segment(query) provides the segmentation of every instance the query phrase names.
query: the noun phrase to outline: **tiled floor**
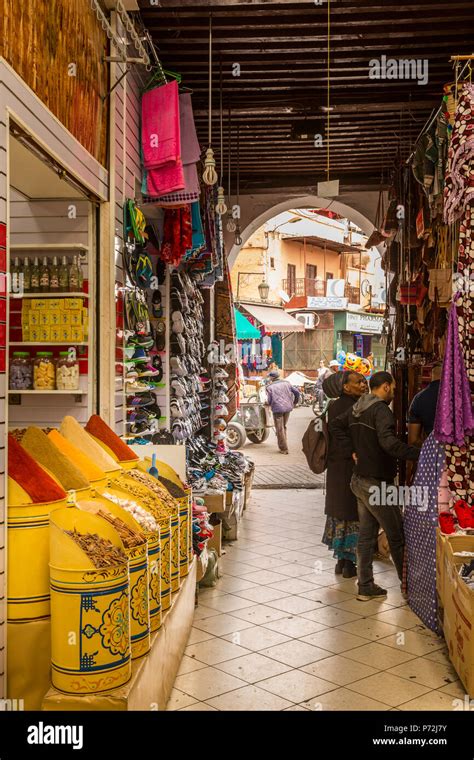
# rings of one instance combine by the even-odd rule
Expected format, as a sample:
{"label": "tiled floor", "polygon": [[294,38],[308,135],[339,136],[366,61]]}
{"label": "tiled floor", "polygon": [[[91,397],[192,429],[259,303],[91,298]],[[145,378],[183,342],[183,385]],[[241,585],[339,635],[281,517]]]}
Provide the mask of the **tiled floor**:
{"label": "tiled floor", "polygon": [[201,589],[193,629],[168,707],[174,710],[454,710],[456,699],[464,698],[464,691],[448,659],[444,642],[426,629],[405,603],[400,593],[398,579],[391,564],[376,562],[376,582],[389,590],[386,601],[362,603],[355,599],[356,583],[334,575],[334,562],[321,540],[324,523],[322,492],[317,490],[266,490],[254,492],[241,524],[239,540],[226,546],[226,554],[221,559],[222,577],[214,589]]}

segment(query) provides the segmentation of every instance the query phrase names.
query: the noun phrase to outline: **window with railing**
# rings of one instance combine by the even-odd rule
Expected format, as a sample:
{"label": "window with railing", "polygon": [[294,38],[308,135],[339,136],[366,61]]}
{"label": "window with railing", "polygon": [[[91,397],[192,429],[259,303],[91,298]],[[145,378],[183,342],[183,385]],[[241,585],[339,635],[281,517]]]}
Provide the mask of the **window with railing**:
{"label": "window with railing", "polygon": [[[323,297],[327,295],[327,282],[316,278],[287,278],[282,281],[282,290],[291,297],[296,296]],[[359,287],[350,285],[346,283],[344,290],[344,297],[347,298],[349,303],[360,304],[360,291]]]}

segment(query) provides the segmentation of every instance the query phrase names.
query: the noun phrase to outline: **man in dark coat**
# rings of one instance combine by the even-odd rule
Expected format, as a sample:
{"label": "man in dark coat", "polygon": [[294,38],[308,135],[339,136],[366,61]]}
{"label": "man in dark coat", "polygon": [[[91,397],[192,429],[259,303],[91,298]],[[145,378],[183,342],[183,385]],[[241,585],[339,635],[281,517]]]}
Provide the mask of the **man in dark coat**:
{"label": "man in dark coat", "polygon": [[350,371],[334,374],[323,382],[324,393],[330,398],[337,399],[330,402],[327,413],[329,440],[327,471],[325,512],[327,519],[322,541],[333,551],[336,559],[335,573],[347,578],[353,577],[357,574],[356,565],[356,551],[358,536],[358,518],[357,501],[350,487],[354,464],[350,442],[342,446],[336,440],[332,431],[334,420],[349,409],[367,390],[367,384],[363,375]]}

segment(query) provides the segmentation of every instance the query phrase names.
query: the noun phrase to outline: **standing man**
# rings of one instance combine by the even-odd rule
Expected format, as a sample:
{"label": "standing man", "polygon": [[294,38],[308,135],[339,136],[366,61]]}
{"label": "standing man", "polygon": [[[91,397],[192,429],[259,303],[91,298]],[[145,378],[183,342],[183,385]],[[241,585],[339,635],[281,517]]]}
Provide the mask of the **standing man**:
{"label": "standing man", "polygon": [[408,416],[408,442],[421,445],[422,441],[432,432],[434,426],[442,369],[441,363],[437,363],[433,365],[431,373],[431,381],[427,387],[415,395],[411,403]]}
{"label": "standing man", "polygon": [[331,360],[328,368],[324,366],[324,363],[321,359],[320,363],[320,367],[318,370],[318,379],[316,382],[316,394],[320,411],[324,408],[325,396],[322,385],[325,380],[338,372],[339,368],[339,364],[337,360]]}
{"label": "standing man", "polygon": [[325,379],[326,376],[329,371],[328,367],[325,366],[324,360],[320,360],[319,365],[319,367],[317,371],[318,373],[318,379]]}
{"label": "standing man", "polygon": [[396,459],[415,460],[419,457],[420,449],[399,440],[395,434],[395,421],[389,406],[394,397],[395,381],[388,372],[376,372],[369,381],[370,393],[361,397],[348,411],[332,422],[334,433],[343,445],[350,434],[356,462],[351,482],[351,488],[357,499],[358,512],[360,525],[357,558],[359,601],[386,598],[387,591],[374,583],[373,570],[373,556],[379,528],[384,528],[389,544],[392,558],[400,580],[403,576],[404,538],[401,505],[388,503],[383,494],[392,491],[386,487],[392,485],[397,471]]}
{"label": "standing man", "polygon": [[279,450],[283,454],[288,454],[287,429],[287,425],[290,414],[300,397],[299,391],[287,381],[280,378],[279,370],[272,370],[269,374],[270,383],[266,389],[268,401],[273,414]]}

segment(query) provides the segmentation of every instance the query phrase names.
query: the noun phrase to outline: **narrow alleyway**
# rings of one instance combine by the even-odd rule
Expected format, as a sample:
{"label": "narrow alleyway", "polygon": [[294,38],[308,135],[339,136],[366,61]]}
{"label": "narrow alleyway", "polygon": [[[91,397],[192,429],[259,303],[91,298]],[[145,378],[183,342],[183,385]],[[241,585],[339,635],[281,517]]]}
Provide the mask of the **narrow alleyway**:
{"label": "narrow alleyway", "polygon": [[[376,562],[376,582],[388,589],[387,600],[362,603],[355,600],[356,582],[334,575],[334,561],[321,540],[324,524],[324,491],[320,489],[254,490],[240,528],[239,540],[225,546],[226,553],[221,559],[222,576],[215,588],[200,590],[194,625],[168,710],[453,710],[453,699],[464,699],[464,692],[448,659],[444,641],[427,630],[406,604],[400,592],[398,578],[390,562]],[[290,466],[305,465],[299,442],[306,410],[300,410],[292,425]],[[256,454],[257,469],[282,466],[275,450],[275,440],[272,435]]]}

